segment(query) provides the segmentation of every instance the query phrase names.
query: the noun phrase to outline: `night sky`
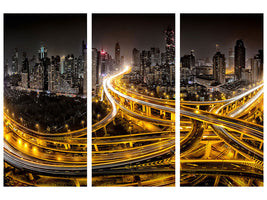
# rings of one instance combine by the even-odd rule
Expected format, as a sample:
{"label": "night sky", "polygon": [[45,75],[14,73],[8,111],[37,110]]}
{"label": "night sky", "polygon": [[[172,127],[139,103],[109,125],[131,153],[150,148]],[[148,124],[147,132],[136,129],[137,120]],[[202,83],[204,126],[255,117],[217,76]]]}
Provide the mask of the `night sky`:
{"label": "night sky", "polygon": [[87,41],[87,14],[4,14],[4,36],[5,56],[5,60],[8,59],[10,63],[15,48],[18,48],[20,54],[19,56],[21,59],[22,53],[20,52],[26,51],[28,57],[31,58],[34,53],[38,57],[38,51],[42,43],[48,50],[48,55],[49,57],[57,55],[64,56],[62,55],[73,54],[76,56],[81,55],[82,40]]}
{"label": "night sky", "polygon": [[234,49],[235,44],[237,39],[242,39],[246,48],[246,55],[247,59],[252,57],[257,54],[258,50],[263,48],[263,14],[181,14],[181,28],[180,32],[181,55],[189,54],[191,49],[195,50],[195,54],[197,58],[211,58],[215,54],[216,48],[216,44],[219,44],[221,52],[228,58],[229,47],[230,48]]}
{"label": "night sky", "polygon": [[164,31],[170,24],[174,29],[175,23],[175,14],[92,14],[92,47],[96,48],[99,50],[103,49],[109,53],[114,59],[114,51],[116,42],[119,42],[121,50],[121,56],[125,56],[125,63],[130,64],[132,55],[133,48],[137,48],[139,51],[144,50],[148,50],[152,47],[160,47],[161,52],[165,52],[165,39]]}

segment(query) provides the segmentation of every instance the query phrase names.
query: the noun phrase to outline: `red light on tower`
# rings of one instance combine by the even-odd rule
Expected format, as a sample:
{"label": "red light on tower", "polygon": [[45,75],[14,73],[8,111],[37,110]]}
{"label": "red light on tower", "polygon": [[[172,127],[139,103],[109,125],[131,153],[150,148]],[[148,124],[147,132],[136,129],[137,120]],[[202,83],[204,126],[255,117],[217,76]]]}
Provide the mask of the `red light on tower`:
{"label": "red light on tower", "polygon": [[104,55],[105,53],[105,51],[103,50],[101,50],[101,55]]}

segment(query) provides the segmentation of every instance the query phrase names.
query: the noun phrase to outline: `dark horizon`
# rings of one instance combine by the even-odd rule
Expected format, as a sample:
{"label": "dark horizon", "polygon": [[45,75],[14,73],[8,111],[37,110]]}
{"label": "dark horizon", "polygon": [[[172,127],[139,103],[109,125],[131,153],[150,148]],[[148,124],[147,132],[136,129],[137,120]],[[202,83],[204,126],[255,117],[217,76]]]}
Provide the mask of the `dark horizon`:
{"label": "dark horizon", "polygon": [[4,14],[4,48],[5,62],[7,58],[10,63],[15,48],[18,48],[19,53],[20,53],[19,57],[21,60],[22,52],[26,52],[28,57],[30,58],[34,55],[38,56],[38,51],[43,44],[48,50],[48,55],[49,57],[58,55],[62,56],[64,55],[73,54],[77,56],[81,54],[82,44],[83,39],[87,44],[87,14],[51,14]]}
{"label": "dark horizon", "polygon": [[246,48],[246,59],[253,57],[258,53],[258,50],[263,49],[263,14],[181,14],[180,34],[181,48],[180,57],[186,54],[190,54],[190,50],[195,50],[196,58],[211,58],[215,54],[216,50],[216,44],[219,44],[220,49],[221,53],[225,54],[226,58],[228,58],[229,47],[233,49],[237,40],[242,39]]}
{"label": "dark horizon", "polygon": [[100,14],[94,13],[96,14],[92,14],[92,47],[101,50],[102,48],[110,54],[114,59],[115,44],[119,41],[121,52],[121,56],[125,56],[125,63],[130,64],[131,60],[132,52],[133,48],[136,48],[140,51],[144,50],[148,50],[152,47],[156,47],[160,48],[161,52],[165,52],[165,40],[164,31],[169,25],[175,28],[175,14]]}

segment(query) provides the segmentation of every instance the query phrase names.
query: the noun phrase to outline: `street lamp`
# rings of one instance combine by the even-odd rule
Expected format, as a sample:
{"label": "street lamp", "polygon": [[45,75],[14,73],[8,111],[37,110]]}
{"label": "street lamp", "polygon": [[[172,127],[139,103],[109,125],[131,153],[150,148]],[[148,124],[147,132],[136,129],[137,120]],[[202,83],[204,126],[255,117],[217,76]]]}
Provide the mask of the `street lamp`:
{"label": "street lamp", "polygon": [[84,129],[84,123],[85,123],[83,119],[81,122],[81,123]]}
{"label": "street lamp", "polygon": [[67,129],[68,132],[68,126],[69,128],[68,124],[65,124],[65,128]]}
{"label": "street lamp", "polygon": [[39,124],[37,124],[35,125],[39,133]]}
{"label": "street lamp", "polygon": [[101,115],[99,114],[97,114],[97,120],[99,121]]}

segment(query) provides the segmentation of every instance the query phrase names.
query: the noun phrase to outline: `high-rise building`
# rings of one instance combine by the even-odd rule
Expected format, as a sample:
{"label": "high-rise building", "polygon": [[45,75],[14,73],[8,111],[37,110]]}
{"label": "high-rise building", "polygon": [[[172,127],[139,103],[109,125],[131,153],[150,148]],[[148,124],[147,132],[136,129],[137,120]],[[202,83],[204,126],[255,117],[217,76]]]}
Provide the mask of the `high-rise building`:
{"label": "high-rise building", "polygon": [[140,54],[139,49],[138,51],[135,47],[132,52],[132,70],[133,72],[137,72],[140,73]]}
{"label": "high-rise building", "polygon": [[150,68],[151,64],[151,53],[152,52],[148,51],[143,50],[140,55],[141,69],[140,67],[141,72],[141,76],[143,79],[145,83],[146,81],[146,75],[150,72],[148,72]]}
{"label": "high-rise building", "polygon": [[22,83],[24,88],[29,88],[30,73],[29,66],[29,62],[27,57],[26,52],[23,52],[22,70],[21,77],[22,75]]}
{"label": "high-rise building", "polygon": [[195,58],[194,52],[192,49],[190,55],[185,55],[182,57],[181,58],[181,63],[183,68],[187,68],[191,70],[195,67],[195,61],[196,63]]}
{"label": "high-rise building", "polygon": [[114,68],[113,67],[113,62],[112,58],[107,52],[102,49],[99,53],[99,57],[98,61],[99,69],[98,68],[99,72],[98,71],[99,77],[98,75],[99,79],[99,84],[101,84],[103,80],[103,76],[104,77],[110,73]]}
{"label": "high-rise building", "polygon": [[40,62],[42,59],[47,57],[47,49],[42,45],[38,52],[39,56],[39,57]]}
{"label": "high-rise building", "polygon": [[44,83],[43,87],[44,86],[43,90],[48,90],[48,72],[50,64],[50,59],[47,57],[45,57],[43,58],[41,64],[42,62],[44,76],[43,77]]}
{"label": "high-rise building", "polygon": [[44,67],[39,63],[35,65],[34,68],[33,72],[30,76],[30,88],[33,89],[43,90],[44,86]]}
{"label": "high-rise building", "polygon": [[235,76],[236,80],[241,80],[241,75],[242,69],[245,69],[245,57],[246,59],[245,52],[246,50],[244,44],[242,40],[238,40],[236,41],[235,52]]}
{"label": "high-rise building", "polygon": [[4,65],[4,78],[8,76],[9,74],[9,66],[8,59],[7,59]]}
{"label": "high-rise building", "polygon": [[161,57],[160,53],[160,49],[158,48],[151,48],[151,52],[150,50],[151,54],[151,66],[156,66],[160,64],[160,55]]}
{"label": "high-rise building", "polygon": [[218,51],[213,57],[213,76],[215,81],[221,84],[224,84],[225,82],[225,73],[226,67],[225,62],[225,58],[224,54],[222,54]]}
{"label": "high-rise building", "polygon": [[169,64],[175,64],[175,34],[173,29],[169,26],[165,31],[165,39],[166,47],[165,45],[166,53],[166,62]]}
{"label": "high-rise building", "polygon": [[92,48],[92,95],[95,96],[93,95],[97,94],[97,90],[99,82],[99,73],[98,75],[99,67],[99,62],[98,64],[99,58],[98,60],[99,56],[99,53],[96,48]]}
{"label": "high-rise building", "polygon": [[19,59],[18,49],[16,47],[15,50],[13,57],[12,55],[12,64],[11,73],[13,74],[18,73],[19,68],[19,64],[17,63],[19,63],[18,59]]}
{"label": "high-rise building", "polygon": [[116,43],[115,48],[115,69],[116,71],[120,70],[120,66],[121,68],[120,63],[120,47],[119,43]]}
{"label": "high-rise building", "polygon": [[162,52],[164,53],[161,53],[161,64],[165,64],[166,62],[166,53]]}
{"label": "high-rise building", "polygon": [[235,59],[234,52],[232,49],[232,48],[229,49],[228,62],[228,68],[226,68],[230,71],[234,70],[235,63]]}
{"label": "high-rise building", "polygon": [[82,52],[83,68],[83,74],[84,72],[83,78],[84,76],[83,83],[83,95],[87,96],[87,46],[83,40],[82,45]]}
{"label": "high-rise building", "polygon": [[43,90],[48,90],[48,72],[50,63],[50,59],[47,56],[47,52],[48,52],[46,48],[42,45],[39,50],[38,52],[39,54],[39,60],[41,63],[42,68],[43,66],[43,82],[44,80],[43,86]]}
{"label": "high-rise building", "polygon": [[74,80],[74,56],[72,53],[71,55],[67,55],[65,58],[64,65],[64,73],[65,81],[66,79],[68,83],[72,85]]}
{"label": "high-rise building", "polygon": [[30,74],[33,73],[35,65],[36,65],[37,61],[36,57],[34,54],[33,56],[30,60],[29,58],[29,66]]}
{"label": "high-rise building", "polygon": [[51,92],[56,92],[56,88],[55,88],[57,84],[57,80],[59,73],[60,72],[56,70],[56,66],[52,63],[49,67],[48,72],[48,90]]}
{"label": "high-rise building", "polygon": [[124,68],[124,56],[121,56],[120,64],[120,68]]}
{"label": "high-rise building", "polygon": [[60,60],[61,62],[60,57],[58,54],[56,57],[52,56],[51,59],[51,64],[53,64],[55,68],[56,71],[60,72]]}
{"label": "high-rise building", "polygon": [[253,57],[255,58],[250,59],[251,65],[252,81],[253,83],[254,81],[254,83],[262,80],[263,78],[263,50],[259,50],[259,53],[258,54]]}

